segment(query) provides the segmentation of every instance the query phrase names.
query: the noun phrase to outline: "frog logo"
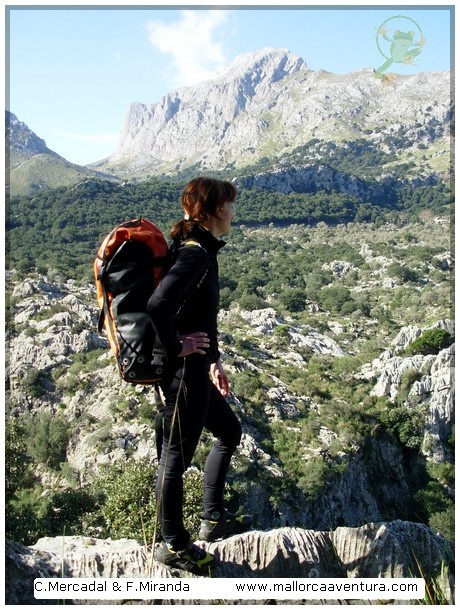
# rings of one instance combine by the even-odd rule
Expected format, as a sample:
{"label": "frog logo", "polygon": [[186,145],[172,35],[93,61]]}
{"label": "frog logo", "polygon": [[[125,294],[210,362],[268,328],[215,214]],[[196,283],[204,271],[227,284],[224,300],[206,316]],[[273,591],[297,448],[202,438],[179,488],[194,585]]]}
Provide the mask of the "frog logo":
{"label": "frog logo", "polygon": [[[424,45],[426,40],[420,27],[414,20],[405,16],[399,15],[390,18],[384,21],[377,30],[376,37],[376,41],[377,47],[381,55],[385,58],[385,62],[378,68],[374,70],[374,76],[386,83],[390,83],[395,79],[394,75],[384,74],[393,64],[415,65],[414,61],[420,54]],[[404,32],[408,27],[413,29]],[[412,28],[415,24],[416,31]],[[412,25],[406,24],[410,21]],[[381,48],[384,46],[385,51]],[[389,25],[393,25],[390,29]]]}

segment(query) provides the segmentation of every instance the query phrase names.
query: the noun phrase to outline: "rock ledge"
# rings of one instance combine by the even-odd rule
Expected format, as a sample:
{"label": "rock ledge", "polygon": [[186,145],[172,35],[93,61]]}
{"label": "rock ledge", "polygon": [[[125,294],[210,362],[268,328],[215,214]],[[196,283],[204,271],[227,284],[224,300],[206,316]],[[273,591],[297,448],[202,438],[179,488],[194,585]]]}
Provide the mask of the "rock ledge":
{"label": "rock ledge", "polygon": [[[423,524],[399,521],[366,524],[357,528],[340,527],[330,532],[287,527],[269,531],[253,531],[212,544],[200,543],[219,557],[220,563],[213,576],[228,578],[286,577],[299,578],[351,578],[406,577],[421,576],[443,594],[448,604],[453,602],[453,580],[449,578],[446,567],[453,561],[453,550],[447,541]],[[33,579],[43,577],[117,578],[190,577],[188,573],[176,571],[170,572],[152,559],[151,552],[134,540],[103,540],[89,537],[67,536],[56,538],[42,538],[34,546],[26,547],[14,542],[6,542],[6,604],[56,604],[58,600],[34,600],[33,595]],[[75,600],[73,604],[88,604],[86,600]]]}

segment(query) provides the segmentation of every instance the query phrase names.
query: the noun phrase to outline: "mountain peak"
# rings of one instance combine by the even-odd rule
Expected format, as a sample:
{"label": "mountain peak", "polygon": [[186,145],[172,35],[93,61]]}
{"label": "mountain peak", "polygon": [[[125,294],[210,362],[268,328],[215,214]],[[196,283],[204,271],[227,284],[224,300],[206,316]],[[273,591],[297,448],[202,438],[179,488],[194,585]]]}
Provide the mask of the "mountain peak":
{"label": "mountain peak", "polygon": [[45,141],[37,136],[27,125],[19,120],[13,113],[6,111],[5,118],[5,126],[6,138],[11,150],[31,155],[40,154],[48,154],[58,156],[54,152],[47,148]]}
{"label": "mountain peak", "polygon": [[[255,52],[244,53],[236,57],[228,69],[216,78],[205,81],[194,87],[184,87],[167,94],[156,104],[147,105],[136,103],[131,105],[122,130],[119,149],[110,159],[108,167],[118,172],[128,165],[131,172],[133,159],[137,171],[147,168],[151,170],[174,171],[208,158],[206,165],[212,166],[225,164],[239,157],[241,152],[248,147],[247,139],[252,143],[260,138],[260,117],[270,103],[270,97],[280,95],[283,78],[294,77],[307,72],[307,66],[303,59],[286,49],[265,48]],[[251,126],[243,133],[240,128],[240,121],[247,122],[249,115]]]}
{"label": "mountain peak", "polygon": [[288,49],[268,47],[257,51],[243,53],[237,56],[223,75],[228,75],[232,78],[239,77],[243,74],[249,71],[273,70],[278,76],[277,80],[283,76],[307,68],[305,61],[300,57],[291,53]]}

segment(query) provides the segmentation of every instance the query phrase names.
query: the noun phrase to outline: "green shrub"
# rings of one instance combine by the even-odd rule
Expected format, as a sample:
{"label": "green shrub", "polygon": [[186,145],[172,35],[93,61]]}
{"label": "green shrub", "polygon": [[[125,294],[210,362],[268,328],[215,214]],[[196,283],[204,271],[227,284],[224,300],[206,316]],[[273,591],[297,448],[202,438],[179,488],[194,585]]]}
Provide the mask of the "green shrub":
{"label": "green shrub", "polygon": [[[100,509],[104,526],[105,535],[116,539],[121,538],[130,538],[151,544],[155,534],[159,529],[157,522],[157,509],[155,497],[155,490],[157,478],[157,466],[149,463],[148,459],[136,460],[130,458],[125,462],[116,464],[106,470],[97,485],[103,496]],[[192,533],[197,534],[199,529],[203,498],[203,474],[195,468],[189,468],[184,475],[184,501],[183,508],[184,526]]]}
{"label": "green shrub", "polygon": [[404,371],[401,376],[401,381],[400,381],[398,398],[406,398],[415,382],[420,380],[423,376],[422,372],[417,370],[413,368],[409,368]]}
{"label": "green shrub", "polygon": [[104,499],[101,506],[101,512],[105,527],[106,535],[113,538],[132,538],[142,541],[146,540],[151,542],[155,528],[156,508],[154,497],[154,493],[157,475],[157,469],[145,460],[136,461],[132,458],[125,462],[116,464],[105,470],[99,482]]}
{"label": "green shrub", "polygon": [[422,517],[424,522],[428,523],[432,529],[439,532],[449,540],[454,540],[455,537],[454,502],[455,469],[454,465],[448,462],[442,463],[427,463],[426,468],[426,480],[423,484],[423,487],[414,494],[414,500],[417,502],[418,512]]}
{"label": "green shrub", "polygon": [[43,515],[46,510],[47,500],[42,494],[43,489],[38,486],[34,489],[24,489],[17,493],[15,498],[9,502],[7,508],[5,516],[5,533],[7,538],[25,545],[35,544],[39,538],[45,536],[47,533],[43,523]]}
{"label": "green shrub", "polygon": [[451,335],[443,329],[435,328],[426,331],[406,348],[405,354],[406,353],[410,355],[416,354],[429,355],[436,355],[443,349],[449,346],[452,340]]}
{"label": "green shrub", "polygon": [[27,454],[26,435],[26,428],[16,419],[9,419],[6,424],[5,435],[5,502],[7,503],[13,499],[17,491],[31,485],[34,479],[31,468],[31,457]]}
{"label": "green shrub", "polygon": [[304,310],[306,305],[306,295],[303,289],[297,288],[290,288],[285,290],[279,295],[279,300],[282,306],[289,312],[300,312]]}
{"label": "green shrub", "polygon": [[276,341],[278,346],[283,346],[288,347],[290,342],[290,334],[288,325],[280,325],[275,328],[273,333],[273,337]]}
{"label": "green shrub", "polygon": [[426,408],[425,406],[410,407],[406,406],[390,406],[386,414],[382,415],[382,419],[387,425],[390,431],[399,439],[401,443],[410,448],[416,449],[420,449],[423,439],[425,426]]}
{"label": "green shrub", "polygon": [[65,461],[70,428],[68,423],[63,415],[59,415],[54,417],[48,412],[42,412],[32,417],[28,422],[26,426],[27,436],[26,442],[29,455],[37,462],[48,466],[54,469],[59,469],[60,463]]}
{"label": "green shrub", "polygon": [[445,510],[432,513],[428,521],[429,526],[435,531],[440,533],[448,540],[455,542],[455,507],[452,501]]}
{"label": "green shrub", "polygon": [[21,384],[25,392],[36,398],[43,396],[46,392],[46,374],[42,371],[39,370],[34,367],[30,367],[27,371],[22,380]]}
{"label": "green shrub", "polygon": [[330,469],[324,459],[320,456],[313,458],[303,466],[299,479],[298,484],[299,487],[307,497],[312,498],[316,495],[321,492],[330,473]]}
{"label": "green shrub", "polygon": [[[238,304],[243,310],[252,311],[265,308],[267,305],[265,301],[261,297],[256,294],[249,294],[245,293],[237,299]],[[229,301],[228,306],[233,302]]]}
{"label": "green shrub", "polygon": [[260,379],[260,376],[253,373],[245,372],[241,372],[232,379],[232,390],[234,394],[245,399],[253,400],[258,397],[263,385]]}
{"label": "green shrub", "polygon": [[416,283],[421,280],[421,275],[418,271],[405,266],[403,266],[398,263],[393,263],[388,266],[388,271],[389,275],[395,277],[404,283],[409,282]]}
{"label": "green shrub", "polygon": [[87,533],[86,526],[87,521],[100,525],[101,521],[100,514],[98,510],[98,496],[91,489],[70,489],[54,491],[45,493],[40,484],[36,484],[32,487],[23,489],[18,491],[13,499],[8,502],[5,523],[6,537],[26,545],[35,544],[38,539],[45,536],[74,535],[83,535]]}
{"label": "green shrub", "polygon": [[326,310],[336,313],[340,313],[344,315],[348,315],[358,307],[352,297],[349,289],[339,285],[340,286],[323,287],[318,295],[318,299],[321,306]]}
{"label": "green shrub", "polygon": [[44,514],[41,526],[47,536],[72,535],[83,535],[83,524],[87,515],[93,515],[98,506],[98,499],[96,494],[90,489],[83,488],[81,489],[68,489],[53,492],[49,497],[45,514]]}

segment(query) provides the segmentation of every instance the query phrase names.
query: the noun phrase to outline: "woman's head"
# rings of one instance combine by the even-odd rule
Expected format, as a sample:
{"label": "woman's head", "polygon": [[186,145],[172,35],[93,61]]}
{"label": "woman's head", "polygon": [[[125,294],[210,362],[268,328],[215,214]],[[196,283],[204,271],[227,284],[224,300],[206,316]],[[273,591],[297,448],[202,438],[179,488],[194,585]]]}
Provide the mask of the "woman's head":
{"label": "woman's head", "polygon": [[236,187],[231,182],[205,177],[198,177],[189,182],[184,188],[181,195],[181,201],[184,212],[184,219],[175,225],[171,231],[171,236],[175,239],[183,239],[191,230],[193,226],[197,223],[205,227],[215,234],[223,234],[228,231],[233,214],[231,206],[237,195]]}
{"label": "woman's head", "polygon": [[202,177],[198,177],[189,182],[182,191],[181,202],[187,219],[191,219],[199,223],[205,222],[211,216],[215,216],[220,206],[227,202],[232,202],[236,197],[237,192],[235,187],[232,183],[211,178]]}

